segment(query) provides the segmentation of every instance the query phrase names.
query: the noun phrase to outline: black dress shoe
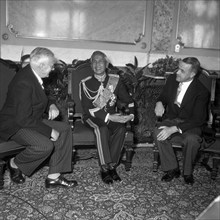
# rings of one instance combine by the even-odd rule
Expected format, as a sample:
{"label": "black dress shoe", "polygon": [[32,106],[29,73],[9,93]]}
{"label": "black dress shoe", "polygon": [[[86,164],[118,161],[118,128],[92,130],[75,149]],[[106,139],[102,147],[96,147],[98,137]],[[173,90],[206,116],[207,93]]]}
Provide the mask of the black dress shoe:
{"label": "black dress shoe", "polygon": [[107,171],[101,171],[101,175],[102,181],[106,184],[112,184],[113,182],[112,176],[110,175],[110,171],[109,170]]}
{"label": "black dress shoe", "polygon": [[61,175],[58,178],[54,179],[47,178],[45,181],[45,187],[48,188],[52,188],[61,187],[68,188],[75,187],[79,184],[77,184],[77,181],[72,180],[68,180]]}
{"label": "black dress shoe", "polygon": [[117,169],[113,169],[109,170],[110,175],[114,181],[121,181],[121,179],[116,170]]}
{"label": "black dress shoe", "polygon": [[170,182],[173,178],[179,178],[180,174],[180,170],[177,168],[172,170],[167,171],[165,175],[163,176],[161,180],[166,182]]}
{"label": "black dress shoe", "polygon": [[10,174],[11,179],[14,183],[19,184],[21,184],[25,182],[25,178],[23,176],[21,171],[17,168],[15,168],[11,167],[10,163],[10,159],[8,163],[8,167]]}
{"label": "black dress shoe", "polygon": [[184,175],[184,179],[185,183],[189,185],[193,185],[194,184],[194,180],[193,175]]}

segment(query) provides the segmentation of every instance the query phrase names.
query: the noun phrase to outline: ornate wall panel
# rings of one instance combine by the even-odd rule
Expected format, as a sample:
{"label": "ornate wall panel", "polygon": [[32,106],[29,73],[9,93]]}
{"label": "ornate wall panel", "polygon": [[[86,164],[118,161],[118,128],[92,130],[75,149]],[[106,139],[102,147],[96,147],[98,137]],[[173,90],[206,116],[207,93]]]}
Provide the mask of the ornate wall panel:
{"label": "ornate wall panel", "polygon": [[175,6],[175,0],[155,0],[154,11],[153,27],[152,38],[151,47],[152,51],[168,51],[171,47],[171,39],[173,28],[173,17]]}
{"label": "ornate wall panel", "polygon": [[64,39],[70,40],[74,39],[95,41],[114,42],[133,44],[135,44],[135,40],[145,33],[146,13],[146,8],[147,0],[64,0],[38,0],[24,0],[20,1],[14,0],[7,0],[7,25],[10,31],[17,37],[51,39]]}

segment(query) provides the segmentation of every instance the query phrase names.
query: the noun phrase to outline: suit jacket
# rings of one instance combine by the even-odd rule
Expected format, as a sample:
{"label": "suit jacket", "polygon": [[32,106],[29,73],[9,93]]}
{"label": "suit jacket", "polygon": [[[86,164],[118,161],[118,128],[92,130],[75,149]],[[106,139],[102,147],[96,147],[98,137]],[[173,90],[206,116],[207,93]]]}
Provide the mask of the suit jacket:
{"label": "suit jacket", "polygon": [[176,74],[173,74],[168,77],[166,84],[163,89],[157,101],[161,101],[166,109],[165,118],[172,119],[176,119],[176,124],[183,132],[195,128],[202,128],[207,121],[208,114],[209,92],[207,89],[200,81],[196,76],[189,86],[184,96],[180,108],[178,105],[174,104],[177,92],[177,89],[179,84],[176,80]]}
{"label": "suit jacket", "polygon": [[7,140],[16,133],[19,129],[23,128],[27,128],[32,129],[48,137],[51,135],[52,128],[48,126],[42,122],[44,114],[48,109],[50,104],[47,97],[38,80],[31,69],[30,64],[17,73],[10,83],[8,89],[7,97],[4,105],[0,113],[0,136],[3,140]]}

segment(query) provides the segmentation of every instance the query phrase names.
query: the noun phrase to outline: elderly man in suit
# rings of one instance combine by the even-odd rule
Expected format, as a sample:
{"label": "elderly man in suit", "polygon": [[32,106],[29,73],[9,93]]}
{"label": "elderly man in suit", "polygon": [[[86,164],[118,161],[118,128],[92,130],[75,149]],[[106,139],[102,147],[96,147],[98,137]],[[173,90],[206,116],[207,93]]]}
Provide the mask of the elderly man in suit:
{"label": "elderly man in suit", "polygon": [[26,146],[26,148],[9,161],[8,166],[12,181],[18,184],[25,181],[24,175],[29,176],[47,159],[49,159],[49,173],[45,181],[46,188],[55,187],[74,187],[77,185],[77,181],[67,180],[61,173],[72,172],[72,134],[70,126],[63,122],[53,121],[59,114],[59,110],[54,103],[49,101],[44,91],[42,78],[48,77],[49,73],[53,68],[56,59],[50,49],[37,47],[30,53],[30,63],[19,71],[12,80],[9,86],[6,101],[0,113],[0,137],[5,140],[13,140],[22,145]]}
{"label": "elderly man in suit", "polygon": [[198,76],[200,72],[200,63],[197,58],[191,57],[187,57],[179,62],[179,68],[177,72],[169,76],[161,94],[158,99],[156,104],[155,111],[156,115],[160,116],[164,115],[162,122],[160,122],[155,130],[154,136],[155,142],[158,146],[161,162],[161,166],[165,174],[162,178],[162,181],[170,182],[174,178],[178,178],[180,174],[179,166],[171,143],[179,142],[183,143],[183,175],[185,183],[191,185],[194,183],[193,172],[193,165],[199,149],[200,148],[202,129],[206,122],[208,113],[207,113],[209,98],[209,93],[205,86],[199,81]]}

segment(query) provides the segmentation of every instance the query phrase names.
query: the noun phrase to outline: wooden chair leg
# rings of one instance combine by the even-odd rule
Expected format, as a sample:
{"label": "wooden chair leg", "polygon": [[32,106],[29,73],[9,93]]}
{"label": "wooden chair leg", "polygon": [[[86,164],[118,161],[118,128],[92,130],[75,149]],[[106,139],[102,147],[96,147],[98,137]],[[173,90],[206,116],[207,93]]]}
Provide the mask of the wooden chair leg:
{"label": "wooden chair leg", "polygon": [[159,164],[159,152],[156,144],[154,142],[153,151],[153,172],[157,172]]}
{"label": "wooden chair leg", "polygon": [[220,162],[220,158],[214,157],[212,158],[213,162],[213,166],[211,174],[211,179],[215,180],[217,176],[218,172],[218,166]]}
{"label": "wooden chair leg", "polygon": [[0,161],[0,190],[3,189],[4,183],[4,175],[5,161],[1,160]]}
{"label": "wooden chair leg", "polygon": [[125,165],[125,169],[126,171],[130,171],[130,170],[132,166],[132,159],[134,154],[134,150],[131,144],[130,147],[129,145],[126,149],[125,156],[126,154],[126,159],[124,165]]}
{"label": "wooden chair leg", "polygon": [[[211,156],[209,153],[203,153],[203,157],[201,163],[201,165],[205,167],[207,171],[212,172],[212,168],[208,165],[209,159]],[[202,152],[199,153],[202,154]]]}

